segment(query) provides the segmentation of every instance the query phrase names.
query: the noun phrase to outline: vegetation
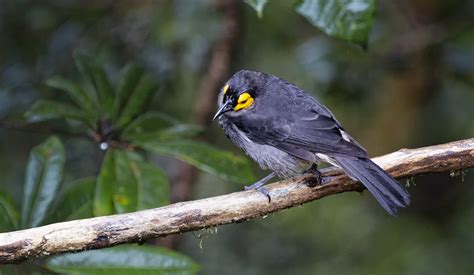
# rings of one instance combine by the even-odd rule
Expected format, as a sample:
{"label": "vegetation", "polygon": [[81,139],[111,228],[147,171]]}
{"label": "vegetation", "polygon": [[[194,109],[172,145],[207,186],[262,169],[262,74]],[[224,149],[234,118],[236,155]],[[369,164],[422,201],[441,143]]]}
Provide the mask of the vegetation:
{"label": "vegetation", "polygon": [[[235,35],[239,43],[228,45],[232,63],[225,69],[233,71],[243,68],[255,69],[281,76],[312,92],[330,107],[347,128],[374,155],[405,147],[421,146],[474,136],[473,80],[473,15],[468,1],[399,2],[364,0],[325,1],[317,0],[292,1],[231,0],[232,5],[194,1],[121,2],[45,1],[5,1],[0,12],[0,169],[4,183],[0,187],[0,233],[63,221],[128,212],[162,206],[182,195],[197,198],[235,191],[257,179],[252,162],[229,143],[219,129],[194,119],[200,102],[212,101],[205,113],[215,110],[214,98],[202,99],[202,90],[215,80],[204,75],[216,64],[209,61],[227,35]],[[240,274],[309,274],[472,273],[471,255],[474,240],[470,231],[474,218],[472,175],[467,171],[460,176],[440,175],[409,179],[414,204],[395,219],[385,215],[369,197],[352,194],[331,198],[258,221],[224,227],[215,234],[213,230],[187,235],[165,248],[150,243],[56,256],[15,266],[0,267],[0,274],[41,273],[118,273],[194,274],[200,270],[205,274],[235,273]],[[230,34],[223,26],[230,14],[235,17],[237,24]],[[175,186],[182,175],[193,188],[182,190]],[[182,161],[203,171],[195,175],[182,168]]]}

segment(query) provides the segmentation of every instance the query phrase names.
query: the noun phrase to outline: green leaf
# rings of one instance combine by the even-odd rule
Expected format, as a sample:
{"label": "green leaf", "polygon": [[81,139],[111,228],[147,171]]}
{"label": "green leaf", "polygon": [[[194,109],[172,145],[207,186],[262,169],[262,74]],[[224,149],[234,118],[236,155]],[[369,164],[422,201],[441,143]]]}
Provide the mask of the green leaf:
{"label": "green leaf", "polygon": [[175,119],[165,114],[157,112],[151,111],[143,114],[138,117],[132,122],[124,129],[122,134],[125,135],[140,133],[145,132],[153,132],[165,129],[173,126],[178,123]]}
{"label": "green leaf", "polygon": [[40,225],[48,214],[52,203],[60,187],[65,159],[65,155],[63,146],[60,140],[56,137],[52,136],[43,143],[37,146],[31,151],[26,170],[25,183],[23,189],[23,196],[21,216],[21,224],[23,228],[30,227],[35,227]]}
{"label": "green leaf", "polygon": [[129,161],[128,165],[132,168],[134,179],[137,185],[137,210],[140,210],[154,208],[165,205],[169,203],[169,184],[165,172],[161,169],[143,160],[139,155],[127,151],[128,162]]}
{"label": "green leaf", "polygon": [[17,211],[12,199],[8,194],[2,191],[0,191],[0,232],[12,231],[16,229],[18,229],[18,224],[19,218],[18,211]]}
{"label": "green leaf", "polygon": [[100,105],[104,113],[107,118],[112,118],[114,99],[114,92],[111,85],[109,80],[103,68],[95,64],[90,67],[92,67],[96,90],[99,100]]}
{"label": "green leaf", "polygon": [[97,108],[94,103],[94,101],[88,93],[79,85],[67,79],[63,78],[59,76],[55,76],[47,80],[46,84],[51,87],[60,90],[65,91],[74,102],[82,109],[88,112],[92,112],[98,118]]}
{"label": "green leaf", "polygon": [[113,197],[113,201],[115,208],[118,213],[123,213],[135,211],[137,210],[138,202],[137,198],[138,196],[138,186],[136,180],[135,182],[134,173],[131,166],[129,165],[129,161],[126,153],[122,150],[114,150],[115,172],[115,179]]}
{"label": "green leaf", "polygon": [[364,48],[367,44],[369,32],[372,26],[375,12],[375,0],[304,0],[296,9],[297,13],[303,16],[313,25],[328,35],[341,39],[350,41],[362,45]]}
{"label": "green leaf", "polygon": [[263,10],[268,1],[269,0],[244,0],[244,2],[250,6],[256,11],[259,18],[262,18],[263,14]]}
{"label": "green leaf", "polygon": [[[92,70],[91,71],[90,64],[91,62],[89,57],[83,55],[76,51],[73,55],[75,63],[79,70],[82,76],[84,77],[85,81],[93,87],[95,87],[94,81],[95,82]],[[96,100],[98,95],[96,93]]]}
{"label": "green leaf", "polygon": [[178,124],[171,127],[163,130],[156,133],[157,138],[161,140],[167,140],[183,138],[189,138],[194,137],[201,133],[202,133],[203,129],[200,126],[188,124]]}
{"label": "green leaf", "polygon": [[47,219],[48,223],[49,223],[80,219],[92,217],[93,213],[92,209],[96,179],[92,177],[78,180],[70,187],[59,194],[59,199],[55,205]]}
{"label": "green leaf", "polygon": [[99,175],[97,179],[96,188],[94,195],[94,215],[97,216],[109,215],[114,213],[113,197],[114,191],[114,186],[116,178],[115,173],[115,167],[114,150],[108,150],[105,155]]}
{"label": "green leaf", "polygon": [[162,206],[168,203],[169,189],[167,179],[163,171],[141,159],[139,155],[121,150],[112,150],[108,151],[103,167],[99,176],[96,193],[96,215],[112,214],[114,212],[122,213],[151,208]]}
{"label": "green leaf", "polygon": [[161,141],[154,139],[136,141],[137,144],[143,148],[152,152],[163,155],[172,156],[189,163],[204,171],[211,173],[228,180],[240,183],[251,183],[255,180],[250,163],[247,159],[237,156],[229,152],[223,151],[204,143],[192,141]]}
{"label": "green leaf", "polygon": [[30,122],[38,122],[53,119],[68,119],[80,121],[86,124],[90,127],[94,127],[94,115],[83,111],[71,105],[60,102],[48,100],[38,100],[24,115],[26,119]]}
{"label": "green leaf", "polygon": [[192,137],[202,132],[202,128],[194,125],[181,124],[176,120],[164,114],[156,112],[148,112],[138,117],[123,130],[122,134],[122,138],[132,141],[136,139],[140,140],[145,139],[150,139],[154,138],[163,140],[179,138]]}
{"label": "green leaf", "polygon": [[121,129],[129,123],[139,114],[143,112],[151,97],[156,88],[155,84],[149,76],[143,75],[140,80],[132,94],[129,98],[126,104],[122,113],[121,113],[117,123],[117,128]]}
{"label": "green leaf", "polygon": [[199,268],[195,262],[186,256],[167,249],[154,246],[147,246],[124,245],[115,247],[78,253],[61,255],[50,258],[47,263],[47,268],[54,272],[72,274],[119,274],[124,275],[129,274],[133,275],[140,274],[196,274]]}
{"label": "green leaf", "polygon": [[113,119],[117,120],[122,109],[139,82],[143,74],[143,69],[139,68],[133,64],[129,64],[123,68],[119,82],[114,102],[113,115]]}
{"label": "green leaf", "polygon": [[107,118],[111,118],[113,112],[114,96],[114,92],[109,80],[102,66],[100,66],[90,57],[78,53],[74,53],[74,57],[76,64],[84,78],[93,86],[102,112]]}

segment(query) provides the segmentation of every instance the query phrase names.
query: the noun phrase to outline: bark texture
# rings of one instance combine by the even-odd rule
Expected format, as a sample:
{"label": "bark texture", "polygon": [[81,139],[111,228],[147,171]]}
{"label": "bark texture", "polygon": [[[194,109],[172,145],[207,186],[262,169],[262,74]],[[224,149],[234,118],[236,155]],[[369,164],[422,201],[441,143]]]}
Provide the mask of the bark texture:
{"label": "bark texture", "polygon": [[[362,185],[351,180],[339,169],[329,168],[323,171],[325,185],[310,188],[305,183],[309,176],[298,177],[269,185],[268,190],[272,198],[270,204],[267,198],[257,191],[245,191],[204,199],[172,204],[164,207],[131,213],[58,223],[30,229],[0,234],[0,264],[11,263],[18,263],[25,260],[60,253],[103,248],[125,243],[142,242],[148,239],[221,225],[240,222],[322,198],[334,194],[351,191],[363,191]],[[404,149],[373,160],[397,178],[410,177],[422,174],[460,171],[474,167],[474,138],[439,145],[415,149]]]}

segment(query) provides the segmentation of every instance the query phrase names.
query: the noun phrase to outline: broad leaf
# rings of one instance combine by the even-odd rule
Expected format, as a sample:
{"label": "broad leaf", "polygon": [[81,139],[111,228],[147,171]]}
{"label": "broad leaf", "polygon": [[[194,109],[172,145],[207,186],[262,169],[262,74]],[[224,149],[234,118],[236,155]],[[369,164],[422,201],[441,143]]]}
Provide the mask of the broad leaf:
{"label": "broad leaf", "polygon": [[140,140],[142,139],[153,138],[162,140],[180,138],[196,136],[198,134],[203,130],[200,127],[186,124],[181,124],[176,120],[164,114],[156,112],[147,112],[137,118],[125,128],[122,134],[122,138],[132,141],[136,139]]}
{"label": "broad leaf", "polygon": [[96,188],[94,196],[94,215],[97,216],[109,215],[114,213],[113,197],[114,191],[114,187],[116,179],[115,172],[115,167],[114,150],[108,150],[105,155],[99,175],[97,179]]}
{"label": "broad leaf", "polygon": [[115,208],[118,213],[123,213],[135,211],[137,210],[138,200],[138,186],[137,182],[134,177],[134,173],[128,159],[126,152],[119,150],[114,150],[115,172],[115,179],[113,197],[113,201]]}
{"label": "broad leaf", "polygon": [[95,178],[85,178],[80,180],[79,180],[58,195],[59,199],[55,205],[47,219],[48,223],[80,219],[92,217],[93,215],[92,207],[96,180]]}
{"label": "broad leaf", "polygon": [[117,89],[114,101],[113,112],[113,119],[117,120],[121,111],[122,111],[125,104],[136,87],[140,80],[143,74],[143,70],[134,65],[128,65],[123,68]]}
{"label": "broad leaf", "polygon": [[139,155],[127,151],[128,164],[133,172],[134,181],[137,183],[137,205],[136,210],[140,210],[154,208],[165,205],[169,203],[169,184],[165,173],[162,169],[143,160]]}
{"label": "broad leaf", "polygon": [[75,83],[67,79],[63,78],[59,76],[55,76],[47,80],[46,84],[51,87],[66,92],[73,101],[82,109],[88,112],[92,112],[98,118],[97,108],[94,101],[91,97],[82,87]]}
{"label": "broad leaf", "polygon": [[112,118],[114,99],[114,92],[111,85],[106,73],[102,67],[95,64],[91,65],[93,73],[95,84],[97,94],[99,99],[99,103],[103,111],[104,115],[108,118]]}
{"label": "broad leaf", "polygon": [[110,214],[114,212],[122,213],[162,206],[168,203],[169,192],[167,178],[162,170],[142,160],[139,155],[121,150],[109,150],[105,161],[100,173],[97,185],[96,198],[96,214],[101,214],[105,213]]}
{"label": "broad leaf", "polygon": [[87,112],[81,110],[71,105],[60,102],[48,100],[38,100],[25,114],[25,118],[30,122],[38,122],[53,119],[70,119],[80,121],[92,127],[94,126],[94,115]]}
{"label": "broad leaf", "polygon": [[23,191],[23,196],[21,216],[21,224],[23,228],[30,227],[35,227],[41,224],[47,215],[51,205],[60,187],[65,159],[65,155],[63,146],[61,142],[58,138],[53,136],[49,138],[43,143],[36,147],[32,150],[27,164],[25,180]]}
{"label": "broad leaf", "polygon": [[161,141],[154,139],[136,141],[138,145],[152,152],[163,155],[172,156],[189,163],[204,171],[214,174],[228,180],[241,183],[252,183],[255,179],[253,175],[251,165],[248,160],[225,151],[220,150],[204,143],[192,141]]}
{"label": "broad leaf", "polygon": [[167,140],[183,138],[188,138],[197,136],[198,134],[202,132],[202,128],[196,125],[186,124],[177,124],[172,127],[170,127],[156,133],[156,137],[161,140]]}
{"label": "broad leaf", "polygon": [[113,110],[114,92],[106,74],[103,68],[97,64],[89,57],[75,52],[74,57],[75,61],[81,73],[84,77],[94,88],[101,110],[105,117],[110,118],[112,114]]}
{"label": "broad leaf", "polygon": [[[95,88],[95,82],[93,73],[90,67],[90,61],[88,57],[83,55],[78,52],[74,52],[73,56],[74,58],[75,63],[81,74],[85,80],[91,87]],[[98,95],[96,94],[94,95],[96,100],[98,99]]]}
{"label": "broad leaf", "polygon": [[154,246],[145,246],[124,245],[105,249],[81,252],[82,253],[67,254],[53,257],[48,260],[47,268],[54,272],[72,274],[129,274],[133,275],[140,274],[196,274],[199,268],[195,262],[186,256],[167,249]]}
{"label": "broad leaf", "polygon": [[156,89],[156,85],[149,76],[143,75],[140,80],[135,89],[129,98],[123,110],[120,115],[119,119],[116,126],[120,129],[124,127],[133,120],[136,116],[144,111],[144,109],[149,102],[153,93]]}
{"label": "broad leaf", "polygon": [[269,0],[244,0],[244,2],[251,6],[257,13],[257,14],[260,19],[263,15],[263,10],[268,1]]}
{"label": "broad leaf", "polygon": [[152,112],[147,112],[139,116],[135,119],[126,127],[124,129],[122,133],[122,137],[126,139],[131,138],[129,137],[134,136],[152,132],[152,133],[163,130],[167,128],[173,127],[177,122],[176,120],[169,116],[165,114],[160,113],[151,111]]}
{"label": "broad leaf", "polygon": [[310,23],[329,35],[341,39],[350,41],[362,45],[364,48],[367,44],[369,32],[373,23],[375,7],[375,0],[304,0],[301,4],[297,6],[296,11],[301,15],[308,19]]}
{"label": "broad leaf", "polygon": [[19,216],[15,206],[11,197],[3,191],[0,191],[0,232],[12,231],[18,228],[18,226]]}

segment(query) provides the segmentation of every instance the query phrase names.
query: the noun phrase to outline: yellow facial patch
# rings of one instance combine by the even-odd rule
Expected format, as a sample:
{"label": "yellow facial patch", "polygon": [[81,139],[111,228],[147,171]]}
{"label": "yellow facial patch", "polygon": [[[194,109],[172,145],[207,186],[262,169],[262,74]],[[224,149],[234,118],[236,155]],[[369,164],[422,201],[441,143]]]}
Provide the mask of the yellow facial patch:
{"label": "yellow facial patch", "polygon": [[254,100],[250,94],[248,93],[242,93],[239,97],[237,101],[237,105],[234,107],[234,111],[238,111],[242,109],[246,109],[252,105],[254,101]]}
{"label": "yellow facial patch", "polygon": [[227,92],[229,88],[229,84],[227,84],[223,87],[222,91],[223,89],[223,91],[224,96]]}

